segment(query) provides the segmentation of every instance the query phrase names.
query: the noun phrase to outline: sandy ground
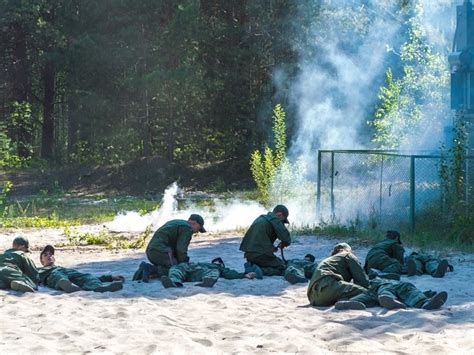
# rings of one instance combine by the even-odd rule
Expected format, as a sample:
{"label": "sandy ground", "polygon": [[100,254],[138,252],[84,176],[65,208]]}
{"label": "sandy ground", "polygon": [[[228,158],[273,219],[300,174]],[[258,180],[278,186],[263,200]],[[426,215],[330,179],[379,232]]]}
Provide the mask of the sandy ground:
{"label": "sandy ground", "polygon": [[[474,347],[474,255],[448,255],[456,270],[442,279],[434,279],[427,275],[408,279],[422,289],[446,290],[450,294],[447,303],[439,311],[427,311],[415,309],[388,311],[378,307],[362,311],[337,311],[332,308],[309,308],[306,296],[306,284],[290,285],[281,277],[268,277],[261,280],[219,280],[213,289],[203,289],[188,282],[183,289],[164,289],[157,279],[148,284],[130,281],[138,265],[145,257],[143,251],[112,251],[93,249],[64,249],[56,252],[57,264],[97,274],[111,273],[124,275],[127,280],[122,291],[100,294],[82,291],[72,294],[66,294],[43,287],[36,294],[20,294],[14,291],[0,291],[0,354],[23,353],[117,353],[138,354],[161,353],[296,353],[321,354],[353,353],[400,354],[472,354]],[[190,247],[190,256],[193,261],[206,261],[221,255],[228,266],[241,270],[243,266],[243,255],[238,250],[241,236],[229,235],[224,237],[205,235],[194,238]],[[299,257],[311,251],[319,261],[327,255],[336,241],[319,237],[298,237],[292,246],[285,251],[287,258]],[[32,258],[38,262],[40,246],[50,242],[57,243],[62,239],[60,231],[51,230],[45,235],[45,231],[31,231],[27,234],[33,247]],[[14,234],[0,231],[0,248],[9,247]],[[363,261],[367,248],[355,248],[355,254]]]}

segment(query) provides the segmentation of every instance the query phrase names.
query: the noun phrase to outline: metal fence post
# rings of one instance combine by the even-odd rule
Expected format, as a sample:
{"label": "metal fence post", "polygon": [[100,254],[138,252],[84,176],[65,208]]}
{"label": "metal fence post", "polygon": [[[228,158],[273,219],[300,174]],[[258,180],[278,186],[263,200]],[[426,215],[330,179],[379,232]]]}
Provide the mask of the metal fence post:
{"label": "metal fence post", "polygon": [[379,196],[379,224],[382,225],[382,196],[383,178],[384,159],[384,158],[383,154],[382,157],[380,169],[380,177]]}
{"label": "metal fence post", "polygon": [[333,221],[335,218],[335,206],[334,187],[334,151],[332,151],[331,154],[331,220]]}
{"label": "metal fence post", "polygon": [[317,218],[321,219],[321,170],[322,162],[321,164],[322,158],[322,154],[320,150],[318,150],[318,154],[317,171]]}
{"label": "metal fence post", "polygon": [[412,154],[412,156],[410,156],[410,225],[412,236],[415,232],[415,158]]}

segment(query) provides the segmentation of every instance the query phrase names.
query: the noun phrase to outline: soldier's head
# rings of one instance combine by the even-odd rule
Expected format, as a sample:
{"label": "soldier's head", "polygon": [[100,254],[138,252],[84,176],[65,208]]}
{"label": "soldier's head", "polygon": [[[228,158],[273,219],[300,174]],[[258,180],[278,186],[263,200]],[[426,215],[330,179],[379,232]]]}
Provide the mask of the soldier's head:
{"label": "soldier's head", "polygon": [[331,253],[331,256],[342,252],[346,252],[351,253],[352,251],[352,249],[350,245],[344,242],[336,244],[336,245]]}
{"label": "soldier's head", "polygon": [[288,218],[289,214],[289,212],[286,206],[282,205],[278,205],[276,206],[275,206],[272,212],[284,223],[287,224],[289,224]]}
{"label": "soldier's head", "polygon": [[27,238],[26,237],[18,236],[13,241],[12,245],[13,249],[19,250],[25,252],[29,252],[29,242]]}
{"label": "soldier's head", "polygon": [[215,258],[210,262],[213,264],[219,265],[223,267],[225,267],[225,265],[223,259],[221,257],[217,257]]}
{"label": "soldier's head", "polygon": [[308,261],[313,262],[315,261],[315,256],[311,254],[306,254],[304,258],[304,259]]}
{"label": "soldier's head", "polygon": [[55,261],[55,255],[54,257],[55,250],[53,246],[51,245],[46,245],[40,254],[40,261],[43,267],[54,265]]}
{"label": "soldier's head", "polygon": [[388,230],[386,233],[386,238],[392,240],[394,240],[398,242],[398,244],[402,244],[400,237],[400,233],[398,231],[392,230]]}
{"label": "soldier's head", "polygon": [[203,226],[204,226],[204,220],[202,216],[198,214],[191,214],[188,220],[188,222],[192,229],[194,233],[200,232],[201,233],[205,233],[206,231]]}

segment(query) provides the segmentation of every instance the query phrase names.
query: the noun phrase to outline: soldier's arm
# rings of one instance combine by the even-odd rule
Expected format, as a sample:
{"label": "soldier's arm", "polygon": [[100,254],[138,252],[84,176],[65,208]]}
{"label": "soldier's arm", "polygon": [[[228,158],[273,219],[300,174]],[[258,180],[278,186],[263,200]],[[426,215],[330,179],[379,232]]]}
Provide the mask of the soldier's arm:
{"label": "soldier's arm", "polygon": [[25,255],[24,254],[23,259],[24,273],[33,281],[37,284],[39,281],[39,275],[37,267],[31,259]]}
{"label": "soldier's arm", "polygon": [[189,228],[183,229],[180,227],[176,248],[176,258],[178,263],[187,262],[189,261],[189,258],[187,254],[188,248],[192,237],[193,231]]}
{"label": "soldier's arm", "polygon": [[401,245],[397,244],[394,244],[393,249],[394,256],[393,257],[399,261],[402,266],[404,263],[404,249]]}
{"label": "soldier's arm", "polygon": [[225,267],[220,270],[221,277],[231,280],[234,279],[241,279],[245,278],[245,274],[244,273],[240,273],[235,270],[228,268]]}
{"label": "soldier's arm", "polygon": [[348,254],[347,257],[349,268],[351,272],[353,279],[354,283],[367,288],[369,285],[369,280],[367,275],[355,256],[351,254]]}
{"label": "soldier's arm", "polygon": [[286,246],[291,244],[291,239],[289,231],[287,229],[284,224],[280,219],[276,218],[272,218],[270,221],[276,234],[277,234],[277,238],[281,240],[283,242],[282,246]]}

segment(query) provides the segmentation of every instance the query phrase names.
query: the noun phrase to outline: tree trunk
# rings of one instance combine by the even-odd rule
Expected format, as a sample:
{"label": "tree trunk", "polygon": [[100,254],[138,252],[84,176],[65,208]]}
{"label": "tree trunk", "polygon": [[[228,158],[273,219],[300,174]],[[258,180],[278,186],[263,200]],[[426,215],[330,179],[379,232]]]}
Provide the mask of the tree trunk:
{"label": "tree trunk", "polygon": [[43,69],[44,94],[43,109],[42,141],[41,150],[41,158],[49,160],[53,157],[54,139],[54,108],[55,86],[55,70],[53,60],[47,60]]}
{"label": "tree trunk", "polygon": [[[13,50],[13,77],[10,78],[12,85],[12,101],[18,103],[24,112],[25,105],[28,105],[29,93],[31,89],[31,84],[29,77],[27,59],[27,53],[26,34],[20,24],[15,24],[13,27],[15,42]],[[17,146],[17,152],[20,157],[28,158],[31,154],[30,148],[32,143],[31,121],[26,121],[22,116],[19,122],[15,122],[15,131]]]}
{"label": "tree trunk", "polygon": [[73,94],[69,96],[68,109],[68,117],[67,140],[67,151],[68,161],[71,161],[73,156],[77,154],[77,134],[78,128],[77,113],[78,107],[75,95]]}

